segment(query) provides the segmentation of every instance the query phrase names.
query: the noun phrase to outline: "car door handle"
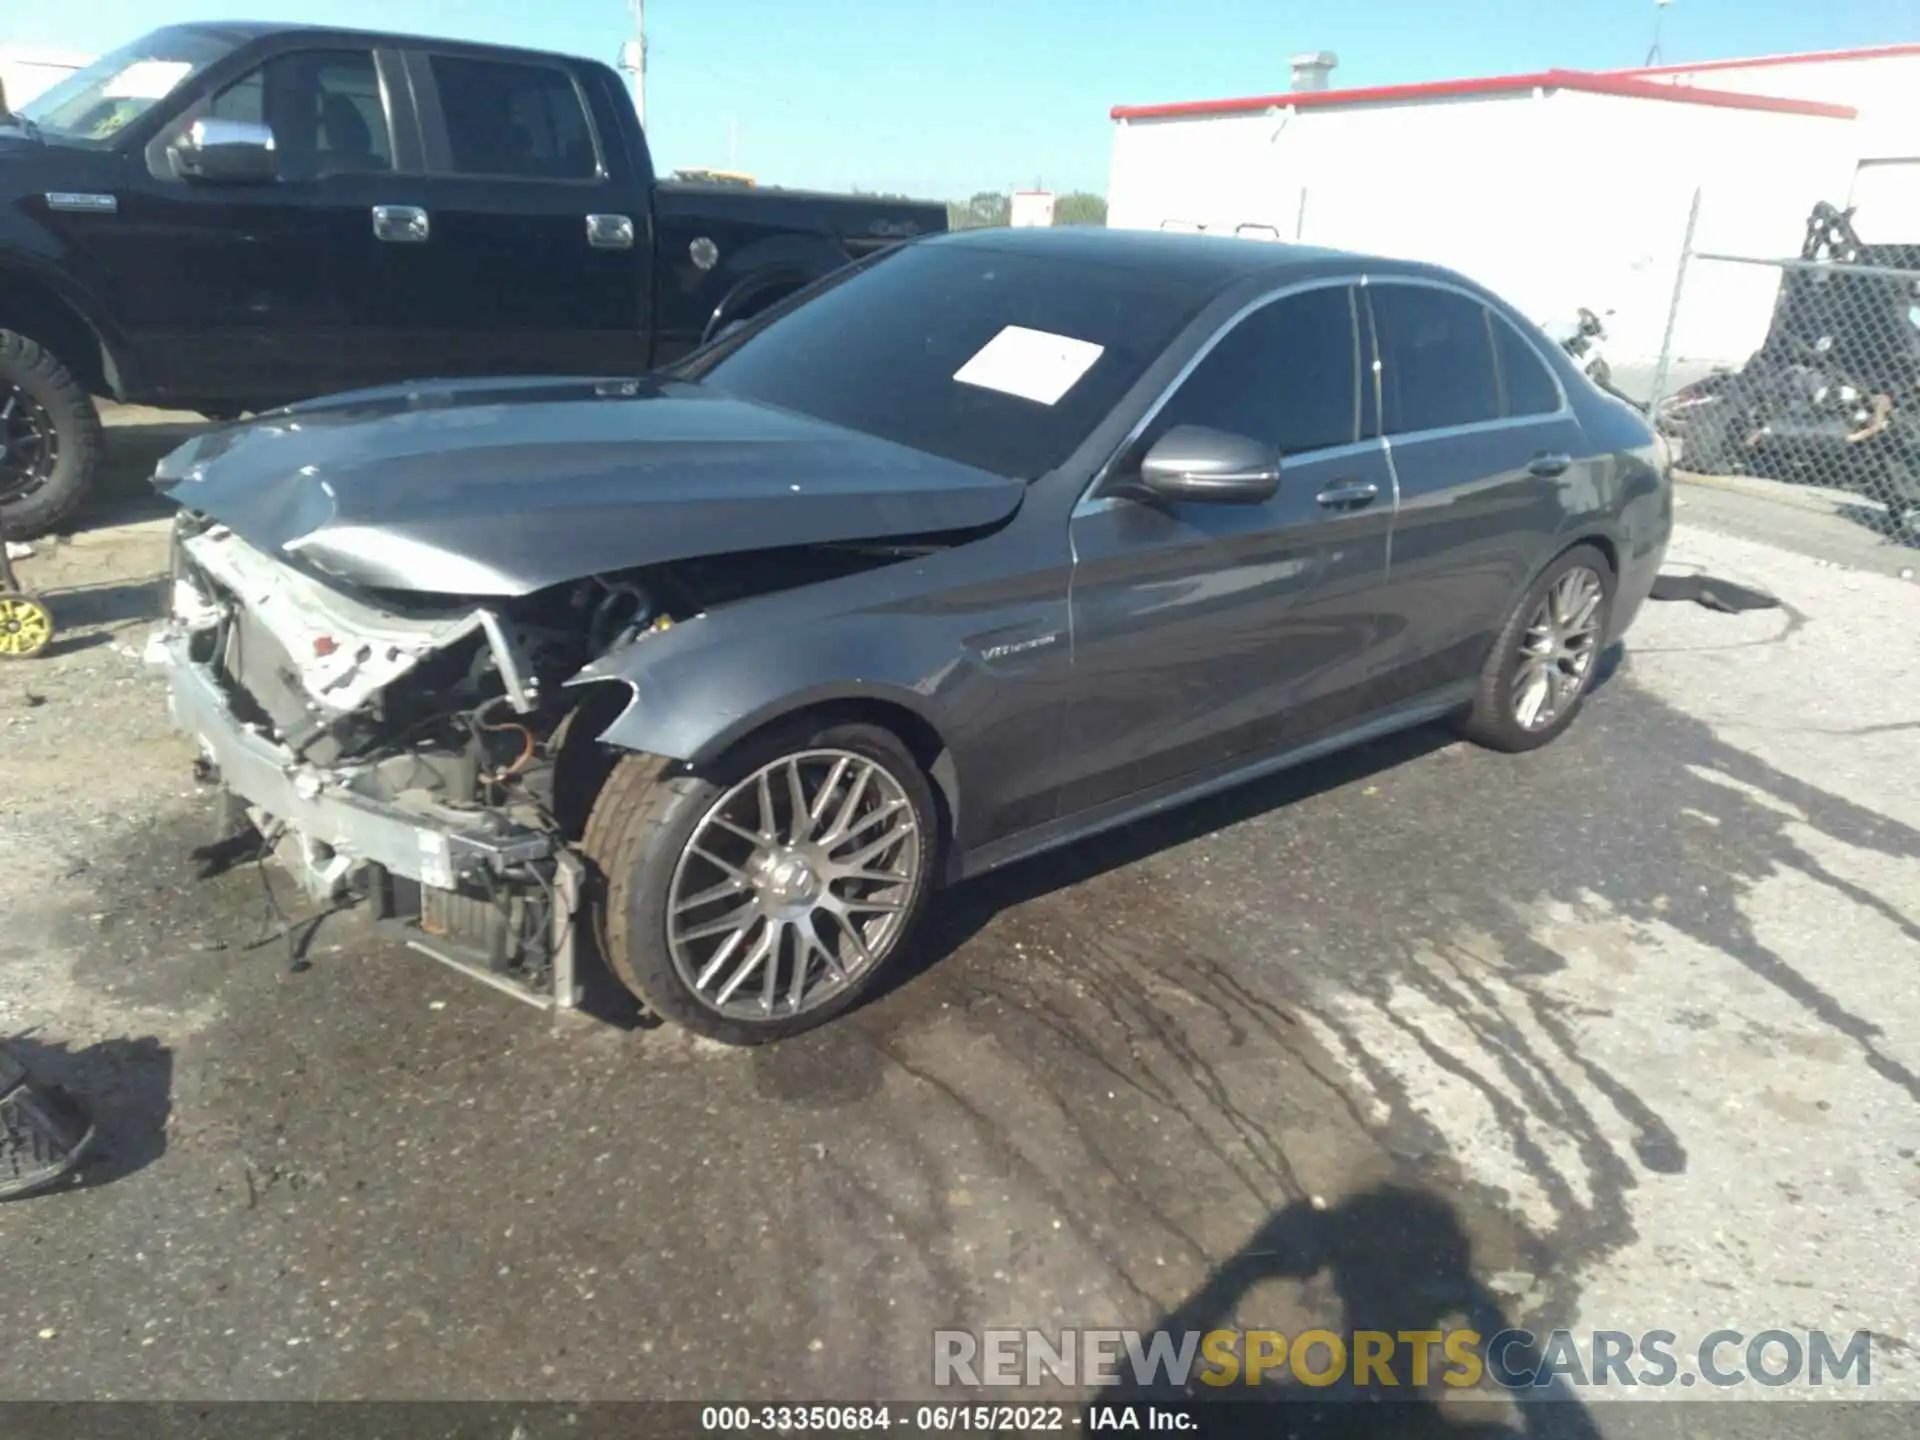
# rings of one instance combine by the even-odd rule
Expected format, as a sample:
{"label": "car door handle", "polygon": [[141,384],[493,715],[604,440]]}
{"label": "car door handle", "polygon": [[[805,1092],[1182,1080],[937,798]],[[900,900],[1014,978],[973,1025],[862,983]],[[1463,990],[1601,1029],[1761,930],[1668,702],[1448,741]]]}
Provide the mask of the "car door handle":
{"label": "car door handle", "polygon": [[1379,487],[1376,483],[1353,480],[1338,481],[1320,492],[1315,498],[1322,507],[1336,509],[1360,509],[1370,504],[1379,496]]}
{"label": "car door handle", "polygon": [[590,214],[585,217],[587,241],[592,248],[630,251],[635,241],[635,228],[633,220],[629,216],[613,214]]}
{"label": "car door handle", "polygon": [[1564,474],[1572,465],[1572,456],[1562,453],[1543,453],[1535,455],[1527,467],[1530,474],[1542,478],[1551,478]]}
{"label": "car door handle", "polygon": [[378,240],[393,243],[424,243],[430,238],[430,218],[425,208],[409,205],[375,205],[371,211],[373,232]]}

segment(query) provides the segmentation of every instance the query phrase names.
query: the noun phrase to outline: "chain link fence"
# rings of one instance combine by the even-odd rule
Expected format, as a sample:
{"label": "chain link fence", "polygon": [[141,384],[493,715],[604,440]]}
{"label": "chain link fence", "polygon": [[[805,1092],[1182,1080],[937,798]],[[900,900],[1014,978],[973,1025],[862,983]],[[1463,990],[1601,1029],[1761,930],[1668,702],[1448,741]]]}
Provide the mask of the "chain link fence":
{"label": "chain link fence", "polygon": [[1657,425],[1675,445],[1679,469],[1699,474],[1751,476],[1834,491],[1837,507],[1898,543],[1920,544],[1920,245],[1864,245],[1853,231],[1849,214],[1824,205],[1813,211],[1801,257],[1786,260],[1695,251],[1689,241],[1652,390]]}

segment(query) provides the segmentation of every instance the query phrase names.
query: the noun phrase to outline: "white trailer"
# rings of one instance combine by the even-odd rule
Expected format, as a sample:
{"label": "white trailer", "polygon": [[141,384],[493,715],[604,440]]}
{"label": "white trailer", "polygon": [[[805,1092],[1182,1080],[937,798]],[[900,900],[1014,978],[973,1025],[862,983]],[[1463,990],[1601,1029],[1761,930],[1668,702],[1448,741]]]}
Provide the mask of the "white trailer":
{"label": "white trailer", "polygon": [[[1542,322],[1571,315],[1581,306],[1611,312],[1609,354],[1627,386],[1649,376],[1659,355],[1695,191],[1702,194],[1695,249],[1771,257],[1797,254],[1808,212],[1818,200],[1845,203],[1860,185],[1877,185],[1875,208],[1890,218],[1900,211],[1898,180],[1864,180],[1903,134],[1911,150],[1920,77],[1920,44],[1873,51],[1632,72],[1569,71],[1357,89],[1304,88],[1258,97],[1117,107],[1109,193],[1110,226],[1204,231],[1375,252],[1447,265],[1487,284]],[[1756,266],[1727,267],[1690,277],[1675,351],[1725,364],[1743,361],[1765,334],[1777,275]],[[1321,85],[1333,56],[1317,55],[1302,84]],[[1861,225],[1867,239],[1907,238],[1882,234],[1870,216]]]}

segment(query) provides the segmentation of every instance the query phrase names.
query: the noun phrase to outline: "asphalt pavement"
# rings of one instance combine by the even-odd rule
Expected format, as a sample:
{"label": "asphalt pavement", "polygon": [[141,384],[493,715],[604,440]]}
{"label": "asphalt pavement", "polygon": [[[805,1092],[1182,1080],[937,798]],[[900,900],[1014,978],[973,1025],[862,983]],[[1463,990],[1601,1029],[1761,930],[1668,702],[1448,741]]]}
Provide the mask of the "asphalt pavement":
{"label": "asphalt pavement", "polygon": [[[28,581],[51,592],[67,636],[49,660],[0,672],[0,1032],[96,1106],[105,1141],[84,1185],[0,1209],[0,1307],[0,1398],[904,1398],[931,1394],[935,1329],[1232,1326],[1421,1328],[1488,1303],[1529,1328],[1874,1332],[1874,1395],[1919,1399],[1920,1230],[1920,598],[1909,556],[1839,519],[1688,488],[1671,560],[1777,593],[1783,608],[1734,616],[1652,604],[1573,731],[1534,756],[1493,756],[1424,729],[1020,866],[944,897],[918,954],[879,999],[819,1033],[751,1052],[607,1019],[553,1022],[340,918],[320,930],[308,971],[287,971],[257,869],[196,881],[188,851],[210,837],[211,814],[137,651],[160,606],[161,522],[132,487],[72,539],[25,562]],[[115,435],[130,472],[171,437],[137,417]]]}

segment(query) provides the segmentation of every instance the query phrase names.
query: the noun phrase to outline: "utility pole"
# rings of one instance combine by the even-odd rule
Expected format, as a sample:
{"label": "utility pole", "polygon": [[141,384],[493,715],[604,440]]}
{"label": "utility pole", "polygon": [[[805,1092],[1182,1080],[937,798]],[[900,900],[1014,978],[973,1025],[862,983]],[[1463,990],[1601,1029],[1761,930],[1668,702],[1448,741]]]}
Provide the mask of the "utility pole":
{"label": "utility pole", "polygon": [[620,66],[631,75],[634,103],[637,115],[644,126],[646,118],[645,101],[645,77],[647,58],[645,30],[645,0],[627,0],[634,19],[634,37],[621,45]]}
{"label": "utility pole", "polygon": [[[1653,41],[1644,64],[1647,68],[1653,66],[1661,56],[1660,44],[1665,13],[1672,0],[1656,0],[1656,20]],[[635,0],[636,5],[642,0]]]}

